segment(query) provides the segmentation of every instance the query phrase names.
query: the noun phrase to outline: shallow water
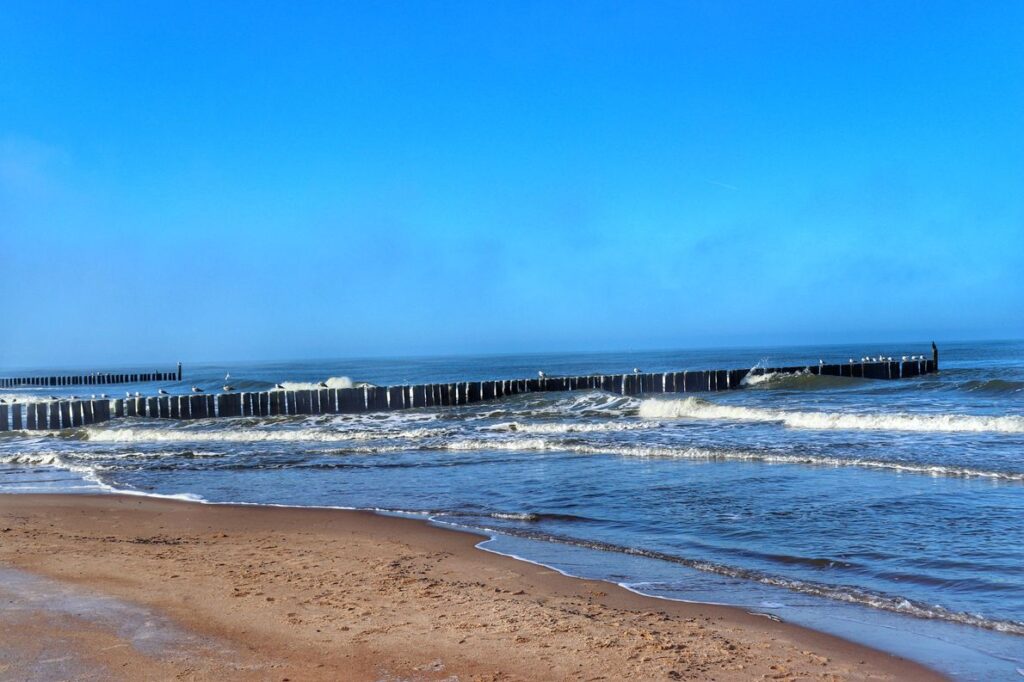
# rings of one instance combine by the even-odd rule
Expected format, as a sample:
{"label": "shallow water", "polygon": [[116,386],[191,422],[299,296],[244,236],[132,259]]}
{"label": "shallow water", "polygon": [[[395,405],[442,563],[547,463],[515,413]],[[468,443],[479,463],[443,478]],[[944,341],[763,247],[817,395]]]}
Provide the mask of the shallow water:
{"label": "shallow water", "polygon": [[[418,513],[445,523],[498,534],[488,547],[663,596],[740,604],[908,655],[966,679],[1021,679],[1024,650],[1024,343],[975,343],[944,346],[939,375],[890,382],[807,376],[769,377],[732,392],[642,399],[592,392],[529,395],[457,408],[432,408],[385,414],[197,421],[123,420],[60,434],[0,434],[0,491],[120,490],[193,496],[210,501],[358,507]],[[186,383],[159,386],[178,393],[195,384],[217,391],[227,371],[238,390],[266,389],[278,381],[356,380],[384,384],[570,374],[721,368],[837,362],[867,354],[902,355],[931,353],[927,343],[842,347],[390,360],[186,366]],[[129,388],[155,394],[155,385]]]}

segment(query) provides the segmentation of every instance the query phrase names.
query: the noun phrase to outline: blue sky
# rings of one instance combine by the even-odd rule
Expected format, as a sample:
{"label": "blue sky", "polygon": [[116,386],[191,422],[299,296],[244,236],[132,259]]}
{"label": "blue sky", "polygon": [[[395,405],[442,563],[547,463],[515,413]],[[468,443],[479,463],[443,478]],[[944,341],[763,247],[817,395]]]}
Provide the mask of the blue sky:
{"label": "blue sky", "polygon": [[76,3],[24,2],[0,7],[0,260],[5,300],[0,318],[0,367],[26,365],[649,348],[917,339],[1018,338],[1024,333],[1024,52],[1022,3],[767,2],[763,3]]}

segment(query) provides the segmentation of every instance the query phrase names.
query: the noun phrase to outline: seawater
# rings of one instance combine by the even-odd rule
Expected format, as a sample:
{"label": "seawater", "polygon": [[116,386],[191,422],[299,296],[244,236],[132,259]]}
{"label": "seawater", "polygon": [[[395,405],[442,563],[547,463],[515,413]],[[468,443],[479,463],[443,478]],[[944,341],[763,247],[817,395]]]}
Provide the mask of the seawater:
{"label": "seawater", "polygon": [[[913,658],[962,679],[1022,679],[1024,666],[1024,342],[943,344],[940,374],[893,382],[797,375],[758,377],[738,391],[627,397],[597,391],[524,395],[476,405],[375,414],[180,422],[131,418],[67,432],[0,433],[0,492],[124,491],[218,502],[353,507],[417,516],[489,536],[482,548],[537,561],[575,575],[606,579],[658,597],[731,604],[824,630]],[[336,387],[360,380],[380,385],[553,375],[667,371],[841,362],[866,355],[931,354],[928,342],[864,346],[320,361],[186,365],[184,383],[120,386],[122,391],[186,393],[193,384],[217,392],[226,379],[239,390],[265,390],[282,381],[293,387],[325,381]],[[6,399],[69,394],[78,388],[8,391]],[[62,368],[34,368],[52,375]]]}

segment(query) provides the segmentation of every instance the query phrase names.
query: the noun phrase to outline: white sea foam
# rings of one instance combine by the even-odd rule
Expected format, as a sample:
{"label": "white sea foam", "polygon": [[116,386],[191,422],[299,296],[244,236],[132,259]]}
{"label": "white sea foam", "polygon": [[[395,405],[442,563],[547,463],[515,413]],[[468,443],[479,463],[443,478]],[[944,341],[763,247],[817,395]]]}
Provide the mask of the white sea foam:
{"label": "white sea foam", "polygon": [[135,490],[130,488],[124,488],[112,486],[101,482],[99,485],[105,490],[121,495],[126,495],[159,499],[193,502],[202,503],[207,503],[206,499],[196,494],[184,492],[180,493],[162,494]]}
{"label": "white sea foam", "polygon": [[0,455],[0,464],[15,465],[46,466],[61,466],[60,456],[56,453],[44,452],[42,453],[20,453],[12,455]]}
{"label": "white sea foam", "polygon": [[741,379],[740,386],[751,387],[767,384],[771,384],[781,380],[791,379],[796,377],[811,376],[809,370],[804,370],[794,373],[786,373],[772,372],[760,374],[748,374]]}
{"label": "white sea foam", "polygon": [[445,435],[450,431],[446,429],[426,428],[416,428],[393,431],[381,429],[357,430],[342,430],[322,428],[280,429],[212,429],[208,430],[173,428],[135,428],[128,427],[111,429],[99,428],[86,429],[86,438],[92,442],[123,443],[158,442],[177,442],[182,443],[209,442],[337,442],[392,439],[405,439],[414,440]]}
{"label": "white sea foam", "polygon": [[[322,388],[319,382],[282,382],[281,384],[285,390],[314,390]],[[331,377],[326,380],[327,388],[339,389],[342,388],[353,388],[354,384],[351,378],[343,376],[341,377]]]}
{"label": "white sea foam", "polygon": [[952,414],[939,414],[879,413],[869,414],[834,412],[788,411],[722,404],[691,397],[690,398],[669,400],[657,399],[644,400],[639,407],[640,416],[649,419],[686,418],[690,419],[765,422],[778,422],[792,428],[835,430],[879,430],[933,432],[981,432],[1024,433],[1024,416],[1013,415],[995,416]]}
{"label": "white sea foam", "polygon": [[[958,466],[864,458],[775,453],[769,451],[716,449],[697,447],[614,443],[590,444],[545,437],[544,433],[502,431],[494,432],[480,431],[480,437],[454,437],[451,430],[420,428],[382,433],[378,431],[220,431],[196,431],[184,429],[127,429],[89,430],[89,438],[103,442],[124,443],[157,442],[338,442],[337,454],[377,455],[418,449],[440,451],[566,452],[584,455],[606,455],[646,458],[668,458],[699,461],[728,461],[828,467],[850,467],[944,477],[978,478],[1017,482],[1024,481],[1024,472],[987,470]],[[133,451],[113,453],[66,452],[62,453],[46,452],[0,455],[0,464],[54,466],[84,473],[106,468],[101,462],[134,458],[175,457],[182,453]],[[191,457],[219,457],[222,453],[190,450]],[[391,440],[390,445],[356,444],[361,442]],[[571,430],[554,432],[572,434]]]}
{"label": "white sea foam", "polygon": [[1015,482],[1024,481],[1024,473],[985,470],[963,467],[857,458],[832,457],[737,450],[721,450],[693,447],[650,446],[636,445],[593,445],[566,443],[538,438],[508,438],[504,439],[464,439],[429,447],[436,449],[459,451],[475,450],[530,451],[548,451],[646,458],[668,458],[698,461],[729,461],[831,467],[852,467],[945,477],[978,478]]}
{"label": "white sea foam", "polygon": [[584,422],[532,423],[524,423],[514,421],[481,427],[482,431],[523,433],[530,434],[558,434],[604,432],[616,432],[651,429],[659,427],[661,423],[654,421],[612,421],[588,423]]}

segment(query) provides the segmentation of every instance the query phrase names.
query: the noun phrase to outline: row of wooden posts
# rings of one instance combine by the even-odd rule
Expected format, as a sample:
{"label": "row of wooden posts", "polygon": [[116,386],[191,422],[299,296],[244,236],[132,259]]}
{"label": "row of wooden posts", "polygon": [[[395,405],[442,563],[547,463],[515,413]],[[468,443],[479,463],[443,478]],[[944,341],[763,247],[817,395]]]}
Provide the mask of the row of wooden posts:
{"label": "row of wooden posts", "polygon": [[623,395],[711,392],[740,388],[746,376],[774,373],[805,373],[826,376],[878,379],[896,379],[913,377],[937,371],[933,360],[899,362],[873,362],[795,367],[689,371],[665,373],[640,373],[391,386],[387,387],[327,388],[312,390],[280,390],[82,400],[50,400],[42,402],[0,404],[0,430],[54,430],[80,427],[117,418],[139,417],[173,419],[200,419],[220,417],[266,417],[296,415],[341,414],[464,405],[527,393],[557,391],[600,390]]}
{"label": "row of wooden posts", "polygon": [[84,386],[135,383],[182,381],[182,366],[179,362],[175,372],[140,372],[118,373],[99,372],[81,375],[10,377],[0,377],[0,388],[40,387]]}

